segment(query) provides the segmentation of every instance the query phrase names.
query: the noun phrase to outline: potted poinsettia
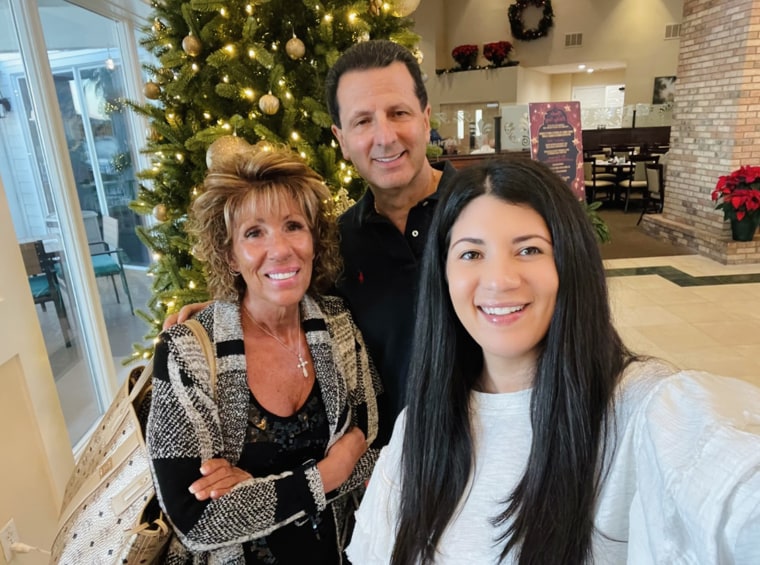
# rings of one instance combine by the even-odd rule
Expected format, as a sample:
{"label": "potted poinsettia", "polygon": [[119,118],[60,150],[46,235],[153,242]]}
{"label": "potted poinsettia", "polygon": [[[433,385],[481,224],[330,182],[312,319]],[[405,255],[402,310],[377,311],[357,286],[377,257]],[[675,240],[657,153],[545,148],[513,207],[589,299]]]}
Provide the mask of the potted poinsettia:
{"label": "potted poinsettia", "polygon": [[728,175],[720,177],[711,195],[712,200],[717,203],[715,208],[723,211],[724,218],[731,221],[733,239],[740,241],[751,241],[760,221],[760,166],[742,166]]}
{"label": "potted poinsettia", "polygon": [[495,42],[487,43],[483,45],[483,54],[485,58],[495,66],[498,67],[508,60],[509,55],[513,47],[511,43],[507,41],[499,41]]}
{"label": "potted poinsettia", "polygon": [[478,55],[478,46],[474,44],[464,44],[456,47],[452,50],[452,56],[462,69],[475,68]]}

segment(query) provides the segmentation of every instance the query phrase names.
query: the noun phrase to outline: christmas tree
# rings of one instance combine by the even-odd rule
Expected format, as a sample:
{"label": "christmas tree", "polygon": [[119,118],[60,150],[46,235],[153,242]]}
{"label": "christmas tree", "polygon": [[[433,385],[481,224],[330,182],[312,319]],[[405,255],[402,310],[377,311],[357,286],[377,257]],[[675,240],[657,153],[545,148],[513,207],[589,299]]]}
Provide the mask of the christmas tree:
{"label": "christmas tree", "polygon": [[[188,208],[200,190],[209,159],[230,149],[242,140],[253,144],[262,140],[290,146],[323,176],[341,207],[362,194],[365,185],[348,162],[344,162],[330,130],[331,123],[324,97],[324,79],[328,70],[343,51],[356,42],[372,39],[389,39],[413,49],[420,38],[412,31],[413,21],[408,17],[420,0],[362,0],[356,1],[300,0],[154,0],[151,24],[145,27],[141,44],[155,56],[156,65],[144,65],[151,79],[143,86],[147,104],[131,104],[132,108],[147,117],[150,127],[145,152],[151,160],[150,168],[140,173],[141,185],[131,208],[142,215],[153,215],[151,225],[138,228],[138,235],[154,254],[149,273],[153,278],[149,313],[138,311],[151,328],[145,338],[152,341],[160,330],[164,317],[185,304],[208,300],[202,267],[192,253],[192,244],[185,231]],[[136,344],[133,358],[150,357],[153,348]]]}

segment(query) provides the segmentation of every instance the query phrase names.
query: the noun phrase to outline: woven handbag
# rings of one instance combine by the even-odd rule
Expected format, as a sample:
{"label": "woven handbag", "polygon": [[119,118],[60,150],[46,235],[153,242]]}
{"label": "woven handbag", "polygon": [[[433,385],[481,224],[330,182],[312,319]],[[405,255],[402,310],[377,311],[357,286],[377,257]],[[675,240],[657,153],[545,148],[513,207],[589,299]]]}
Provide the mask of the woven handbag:
{"label": "woven handbag", "polygon": [[[58,530],[51,552],[51,563],[63,565],[104,564],[159,564],[173,533],[163,518],[156,497],[144,435],[144,429],[150,404],[151,382],[153,367],[152,360],[146,367],[133,370],[89,440],[67,484],[63,501]],[[213,347],[202,325],[194,319],[184,323],[191,329],[200,343],[210,368],[212,392],[216,389],[216,368]]]}

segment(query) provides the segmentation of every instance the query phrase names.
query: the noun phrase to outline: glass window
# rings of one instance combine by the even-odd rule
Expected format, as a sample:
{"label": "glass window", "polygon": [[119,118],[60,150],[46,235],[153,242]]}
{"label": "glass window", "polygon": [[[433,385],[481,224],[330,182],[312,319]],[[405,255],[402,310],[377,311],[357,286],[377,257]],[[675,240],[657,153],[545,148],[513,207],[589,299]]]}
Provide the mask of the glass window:
{"label": "glass window", "polygon": [[[112,388],[96,360],[105,348],[101,328],[106,327],[111,356],[107,358],[119,383],[132,367],[123,367],[122,360],[132,356],[132,344],[141,341],[148,328],[133,310],[145,306],[151,290],[146,268],[150,256],[134,231],[143,219],[127,208],[137,191],[134,162],[136,142],[130,137],[128,110],[124,107],[125,89],[124,67],[116,21],[61,0],[48,0],[38,9],[66,144],[64,157],[71,166],[75,191],[51,165],[48,137],[54,137],[34,110],[44,113],[55,104],[45,107],[21,58],[14,24],[7,27],[13,47],[0,54],[0,161],[0,173],[12,216],[15,231],[25,259],[30,285],[72,443],[78,444],[111,401],[108,393]],[[80,249],[69,229],[72,219],[62,214],[70,214],[83,224],[89,249],[74,254],[87,258],[87,267],[94,271],[98,297],[94,299],[85,287],[90,288],[64,250]],[[0,0],[0,14],[13,15],[9,8],[9,0]]]}

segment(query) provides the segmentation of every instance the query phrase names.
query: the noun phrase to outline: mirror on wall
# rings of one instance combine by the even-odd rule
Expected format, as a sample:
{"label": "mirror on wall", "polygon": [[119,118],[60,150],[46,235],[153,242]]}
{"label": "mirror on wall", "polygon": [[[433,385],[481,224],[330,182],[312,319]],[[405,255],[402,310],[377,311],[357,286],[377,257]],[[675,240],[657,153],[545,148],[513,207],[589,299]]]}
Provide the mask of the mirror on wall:
{"label": "mirror on wall", "polygon": [[439,111],[433,113],[431,122],[440,137],[437,141],[442,148],[444,155],[457,155],[494,152],[497,145],[496,136],[498,125],[494,121],[500,114],[500,104],[496,101],[449,104],[441,104]]}

